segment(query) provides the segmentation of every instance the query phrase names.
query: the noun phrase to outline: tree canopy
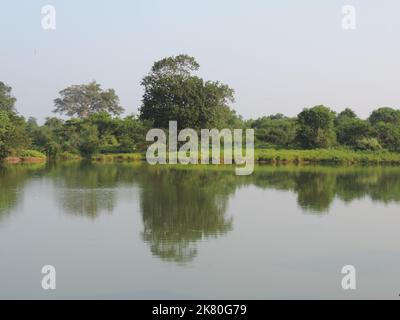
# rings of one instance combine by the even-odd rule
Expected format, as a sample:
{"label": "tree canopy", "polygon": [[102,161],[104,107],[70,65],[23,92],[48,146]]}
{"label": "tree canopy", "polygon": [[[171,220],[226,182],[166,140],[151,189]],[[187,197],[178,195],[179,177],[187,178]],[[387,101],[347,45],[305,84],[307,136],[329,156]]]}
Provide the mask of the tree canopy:
{"label": "tree canopy", "polygon": [[4,83],[0,81],[0,111],[15,112],[15,105],[16,99],[15,97],[11,95],[11,92],[12,88]]}
{"label": "tree canopy", "polygon": [[319,105],[309,109],[307,108],[300,113],[297,118],[298,125],[297,134],[297,139],[301,146],[305,148],[328,148],[333,146],[336,141],[336,136],[334,126],[335,113],[331,110],[323,105]]}
{"label": "tree canopy", "polygon": [[187,55],[177,55],[179,56],[165,58],[159,61],[155,62],[149,74],[143,78],[141,83],[144,87],[144,93],[140,110],[140,119],[152,121],[155,127],[168,128],[168,122],[173,120],[178,122],[178,128],[201,128],[220,127],[228,124],[231,118],[235,116],[234,112],[229,108],[229,103],[234,101],[234,90],[228,86],[218,81],[206,81],[199,77],[194,75],[193,72],[199,70],[199,65],[194,58]]}
{"label": "tree canopy", "polygon": [[146,133],[151,127],[169,128],[169,121],[178,121],[178,129],[191,128],[195,129],[230,128],[238,129],[251,128],[255,130],[255,142],[257,148],[284,148],[288,149],[339,148],[358,150],[385,150],[400,152],[400,110],[389,107],[375,109],[367,119],[360,119],[352,109],[347,108],[337,114],[329,108],[323,105],[303,109],[297,116],[289,117],[282,114],[270,115],[244,121],[230,106],[234,101],[234,90],[222,82],[205,80],[196,74],[200,66],[194,57],[184,54],[168,57],[155,62],[148,73],[141,81],[144,91],[138,117],[132,114],[125,117],[120,116],[124,110],[114,89],[103,89],[95,80],[87,84],[72,85],[59,92],[59,97],[54,100],[55,112],[69,116],[68,120],[53,117],[47,118],[44,124],[39,125],[35,118],[26,119],[18,114],[15,107],[16,101],[10,86],[0,81],[0,160],[27,148],[43,152],[48,156],[57,158],[69,154],[89,157],[95,153],[127,153],[135,151],[144,151],[147,146]]}
{"label": "tree canopy", "polygon": [[87,84],[73,85],[66,88],[59,92],[61,97],[54,100],[55,108],[52,112],[63,114],[70,116],[86,117],[93,113],[106,112],[116,115],[121,114],[125,109],[119,105],[119,98],[113,89],[103,90],[100,84],[94,81]]}

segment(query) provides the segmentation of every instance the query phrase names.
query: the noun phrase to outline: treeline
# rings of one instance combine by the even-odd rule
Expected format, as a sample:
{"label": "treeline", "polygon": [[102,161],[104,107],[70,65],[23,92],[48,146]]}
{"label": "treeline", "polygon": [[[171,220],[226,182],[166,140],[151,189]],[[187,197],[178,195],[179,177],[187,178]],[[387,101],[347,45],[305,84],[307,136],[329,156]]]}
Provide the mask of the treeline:
{"label": "treeline", "polygon": [[400,152],[400,110],[396,110],[388,107],[383,107],[373,111],[369,118],[365,120],[359,118],[354,111],[348,108],[337,114],[327,107],[322,105],[311,108],[306,108],[295,117],[290,118],[280,114],[260,118],[256,120],[250,120],[245,123],[255,129],[256,140],[258,143],[259,147],[265,147],[295,149],[345,148],[356,150],[367,150],[376,151],[384,149],[395,152]]}
{"label": "treeline", "polygon": [[0,81],[0,160],[10,156],[33,156],[40,152],[51,158],[89,157],[97,153],[128,153],[144,151],[147,145],[144,137],[151,127],[167,128],[170,120],[178,121],[178,129],[189,128],[254,128],[257,148],[296,149],[346,148],[354,150],[370,150],[375,151],[384,149],[396,152],[400,152],[400,110],[385,107],[374,110],[367,120],[360,119],[351,109],[346,109],[338,114],[323,105],[305,109],[295,117],[287,117],[281,114],[267,116],[254,120],[244,120],[236,114],[231,105],[234,101],[234,90],[219,81],[207,81],[196,75],[199,65],[195,59],[187,55],[178,55],[155,62],[150,71],[141,82],[144,92],[138,115],[120,116],[125,110],[120,104],[118,96],[113,89],[103,89],[96,81],[86,84],[70,86],[59,92],[59,96],[54,101],[54,111],[70,118],[66,120],[55,117],[47,118],[43,125],[39,125],[34,117],[26,119],[19,114],[15,108],[16,99],[12,94],[12,88]]}

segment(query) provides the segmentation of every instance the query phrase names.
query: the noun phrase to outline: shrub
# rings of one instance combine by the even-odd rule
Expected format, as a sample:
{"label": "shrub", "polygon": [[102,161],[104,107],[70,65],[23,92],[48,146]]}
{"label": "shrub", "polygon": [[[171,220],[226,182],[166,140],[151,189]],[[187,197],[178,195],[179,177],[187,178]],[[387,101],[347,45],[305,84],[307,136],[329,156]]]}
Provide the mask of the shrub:
{"label": "shrub", "polygon": [[58,155],[58,159],[63,160],[79,160],[82,158],[78,155],[70,152],[65,151]]}
{"label": "shrub", "polygon": [[46,158],[46,155],[39,151],[35,150],[23,150],[17,154],[21,157],[25,157],[42,158]]}
{"label": "shrub", "polygon": [[379,142],[376,138],[361,138],[363,139],[358,139],[356,142],[356,149],[361,150],[366,150],[375,151],[382,150],[382,147]]}

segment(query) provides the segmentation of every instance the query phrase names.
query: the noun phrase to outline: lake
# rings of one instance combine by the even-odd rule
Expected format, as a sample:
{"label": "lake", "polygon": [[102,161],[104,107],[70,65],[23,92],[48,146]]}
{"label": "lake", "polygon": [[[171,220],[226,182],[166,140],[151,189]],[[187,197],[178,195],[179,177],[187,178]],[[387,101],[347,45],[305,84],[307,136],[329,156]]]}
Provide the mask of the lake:
{"label": "lake", "polygon": [[[11,165],[0,167],[0,298],[71,299],[282,299],[351,299],[380,298],[397,299],[400,292],[400,168],[390,167],[257,166],[252,176],[235,176],[234,166],[152,166],[142,163],[98,164],[81,162],[34,165]],[[352,264],[357,270],[357,290],[343,290],[341,268]],[[43,265],[53,265],[56,269],[56,290],[43,290],[41,286]]]}

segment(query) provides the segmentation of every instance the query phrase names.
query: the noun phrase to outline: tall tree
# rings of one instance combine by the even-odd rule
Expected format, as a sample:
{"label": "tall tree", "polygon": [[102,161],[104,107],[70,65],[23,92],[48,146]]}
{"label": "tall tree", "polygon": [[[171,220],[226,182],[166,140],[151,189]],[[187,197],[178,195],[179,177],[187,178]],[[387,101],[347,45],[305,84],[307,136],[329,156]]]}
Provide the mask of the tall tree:
{"label": "tall tree", "polygon": [[27,135],[25,119],[23,117],[11,112],[0,110],[0,161],[10,155],[14,151],[22,150],[30,145],[30,139]]}
{"label": "tall tree", "polygon": [[372,112],[368,120],[372,125],[375,131],[380,144],[385,148],[391,151],[400,151],[400,111],[392,108],[386,107],[382,107]]}
{"label": "tall tree", "polygon": [[199,128],[220,127],[232,123],[232,118],[234,115],[229,107],[229,103],[234,101],[234,90],[223,84],[217,81],[205,81],[199,77],[192,74],[199,69],[199,65],[194,58],[187,55],[177,55],[179,56],[165,58],[159,61],[155,62],[149,74],[143,78],[141,83],[144,87],[144,93],[140,110],[140,120],[151,120],[154,126],[164,128],[168,127],[168,122],[172,120],[178,121],[178,128]]}
{"label": "tall tree", "polygon": [[15,97],[11,95],[11,92],[12,88],[4,83],[0,81],[0,111],[15,112],[16,112],[15,107],[16,98]]}
{"label": "tall tree", "polygon": [[358,118],[355,112],[351,109],[350,108],[346,108],[346,109],[339,113],[336,118],[335,121],[335,126],[337,126],[341,123],[346,121],[350,119],[356,119]]}
{"label": "tall tree", "polygon": [[103,90],[97,82],[93,81],[88,84],[76,85],[72,85],[61,91],[59,93],[61,97],[54,100],[55,108],[53,112],[64,114],[71,116],[86,117],[93,113],[106,112],[115,115],[121,114],[125,109],[119,105],[119,98],[113,89]]}
{"label": "tall tree", "polygon": [[309,109],[304,109],[298,116],[298,120],[297,139],[301,146],[305,148],[328,148],[333,146],[336,141],[336,137],[334,127],[335,113],[331,110],[323,105],[319,105]]}
{"label": "tall tree", "polygon": [[379,122],[383,122],[383,123],[396,125],[400,124],[400,110],[398,110],[391,108],[387,107],[383,107],[373,111],[369,118],[370,124],[375,125],[379,123]]}
{"label": "tall tree", "polygon": [[15,151],[18,151],[27,147],[30,145],[30,139],[27,133],[27,126],[24,118],[18,115],[15,106],[16,98],[11,93],[12,88],[0,81],[0,160],[5,158]]}
{"label": "tall tree", "polygon": [[335,120],[335,126],[337,141],[341,144],[353,147],[356,147],[361,141],[365,141],[361,144],[363,144],[372,136],[373,130],[371,125],[368,121],[358,118],[356,114],[352,109],[346,108],[345,110],[339,113]]}

